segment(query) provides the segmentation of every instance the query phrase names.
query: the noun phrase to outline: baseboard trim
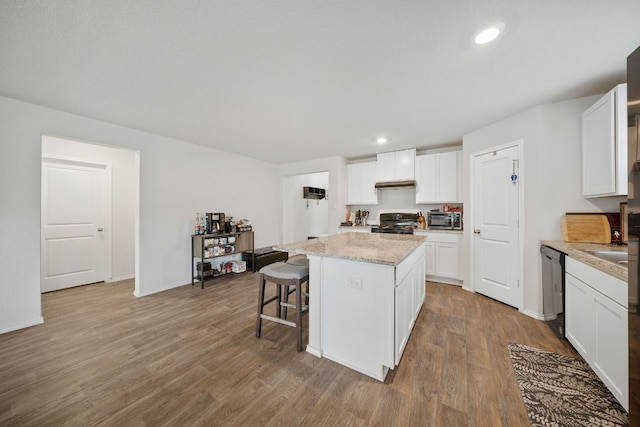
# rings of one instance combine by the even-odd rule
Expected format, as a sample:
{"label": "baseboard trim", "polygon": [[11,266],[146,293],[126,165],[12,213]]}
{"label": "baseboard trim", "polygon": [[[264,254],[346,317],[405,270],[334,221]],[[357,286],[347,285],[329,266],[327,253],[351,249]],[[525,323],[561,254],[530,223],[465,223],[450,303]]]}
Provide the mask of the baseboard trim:
{"label": "baseboard trim", "polygon": [[425,275],[425,279],[428,281],[447,284],[459,286],[463,286],[463,282],[460,280],[442,277],[439,276]]}
{"label": "baseboard trim", "polygon": [[14,325],[8,328],[4,329],[0,329],[0,334],[11,332],[22,329],[38,325],[44,323],[44,319],[41,315],[39,318],[32,321],[26,322],[22,324],[18,325]]}
{"label": "baseboard trim", "polygon": [[123,276],[115,277],[109,279],[107,283],[111,283],[114,282],[128,280],[133,279],[136,277],[133,275],[127,275]]}

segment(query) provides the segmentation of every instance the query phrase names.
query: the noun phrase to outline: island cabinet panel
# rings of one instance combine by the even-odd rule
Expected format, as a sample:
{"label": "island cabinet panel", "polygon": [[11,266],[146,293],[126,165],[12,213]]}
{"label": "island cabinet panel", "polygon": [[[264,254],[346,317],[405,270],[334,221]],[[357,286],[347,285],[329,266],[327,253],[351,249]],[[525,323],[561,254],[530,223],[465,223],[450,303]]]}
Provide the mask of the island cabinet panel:
{"label": "island cabinet panel", "polygon": [[403,353],[416,320],[425,298],[425,281],[424,270],[425,266],[424,255],[424,251],[416,251],[396,267],[396,289],[395,296],[396,300],[395,313],[395,364],[398,365]]}
{"label": "island cabinet panel", "polygon": [[394,367],[394,266],[358,262],[342,259],[324,258],[322,262],[322,273],[323,282],[321,302],[322,318],[322,348],[323,356],[383,381],[388,367]]}
{"label": "island cabinet panel", "polygon": [[323,282],[321,304],[322,320],[322,350],[323,356],[377,379],[383,381],[389,369],[393,369],[399,363],[425,297],[424,264],[424,250],[417,250],[396,266],[360,262],[341,259],[326,258],[322,260],[322,272]]}
{"label": "island cabinet panel", "polygon": [[296,254],[306,254],[309,260],[309,337],[307,351],[318,357],[324,357],[383,382],[389,369],[393,369],[398,365],[425,297],[424,259],[425,249],[425,237],[410,235],[395,235],[380,233],[361,233],[347,232],[274,247],[274,249]]}

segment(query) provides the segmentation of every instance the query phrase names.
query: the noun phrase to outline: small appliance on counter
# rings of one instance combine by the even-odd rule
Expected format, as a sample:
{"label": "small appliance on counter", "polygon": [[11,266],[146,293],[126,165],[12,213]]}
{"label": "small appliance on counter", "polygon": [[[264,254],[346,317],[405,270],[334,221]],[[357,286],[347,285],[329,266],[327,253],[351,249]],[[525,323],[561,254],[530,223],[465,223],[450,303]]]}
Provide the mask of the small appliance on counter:
{"label": "small appliance on counter", "polygon": [[236,232],[236,225],[234,221],[233,222],[233,217],[227,217],[225,222],[224,225],[224,232],[228,233],[232,233]]}
{"label": "small appliance on counter", "polygon": [[206,234],[213,234],[224,231],[225,213],[206,213]]}
{"label": "small appliance on counter", "polygon": [[435,229],[462,230],[462,212],[428,212],[427,223],[428,228]]}

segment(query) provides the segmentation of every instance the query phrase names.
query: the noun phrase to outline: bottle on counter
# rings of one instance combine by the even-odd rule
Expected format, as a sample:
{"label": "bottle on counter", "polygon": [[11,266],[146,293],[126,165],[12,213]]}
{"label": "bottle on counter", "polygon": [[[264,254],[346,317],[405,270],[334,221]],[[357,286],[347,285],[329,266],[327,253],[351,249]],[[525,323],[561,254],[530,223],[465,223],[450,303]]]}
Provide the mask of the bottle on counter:
{"label": "bottle on counter", "polygon": [[200,234],[206,234],[206,220],[204,215],[200,217],[199,230],[200,228]]}
{"label": "bottle on counter", "polygon": [[194,228],[194,235],[199,235],[200,233],[200,216],[198,212],[196,215],[196,216]]}

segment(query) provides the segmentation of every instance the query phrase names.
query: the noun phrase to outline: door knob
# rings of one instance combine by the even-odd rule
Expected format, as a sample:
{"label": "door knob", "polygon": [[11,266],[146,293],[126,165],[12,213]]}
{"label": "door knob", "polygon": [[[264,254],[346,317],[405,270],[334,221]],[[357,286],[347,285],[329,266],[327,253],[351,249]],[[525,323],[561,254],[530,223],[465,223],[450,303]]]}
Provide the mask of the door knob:
{"label": "door knob", "polygon": [[480,230],[478,229],[474,229],[474,234],[480,234]]}
{"label": "door knob", "polygon": [[102,232],[103,230],[102,226],[101,228],[100,226],[97,230],[98,232]]}

